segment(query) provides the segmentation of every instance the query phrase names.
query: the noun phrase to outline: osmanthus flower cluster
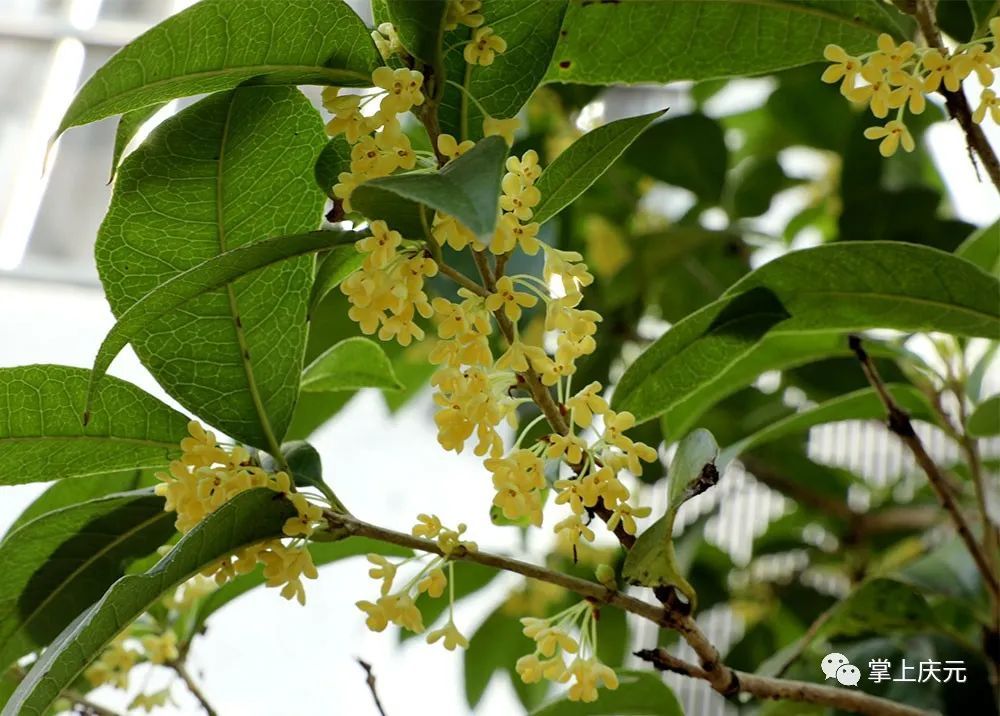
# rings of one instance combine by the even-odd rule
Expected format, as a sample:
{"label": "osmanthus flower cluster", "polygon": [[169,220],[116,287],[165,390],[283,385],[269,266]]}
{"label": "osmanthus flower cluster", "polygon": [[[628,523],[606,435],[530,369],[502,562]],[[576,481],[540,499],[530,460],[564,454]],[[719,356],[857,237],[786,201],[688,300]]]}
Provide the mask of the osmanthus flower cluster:
{"label": "osmanthus flower cluster", "polygon": [[[477,550],[476,542],[461,539],[467,525],[461,524],[454,530],[445,527],[436,515],[421,514],[411,531],[412,536],[434,541],[442,554],[429,558],[423,554],[395,563],[380,555],[372,553],[366,557],[373,566],[369,571],[370,577],[381,581],[380,595],[375,602],[359,601],[356,606],[367,614],[366,624],[372,631],[381,632],[391,623],[416,633],[424,632],[421,610],[416,606],[416,598],[422,594],[434,599],[442,597],[447,587],[449,602],[448,620],[444,626],[428,633],[426,642],[434,643],[440,640],[449,652],[457,647],[468,648],[468,641],[454,623],[454,572],[452,558],[459,549],[469,553]],[[412,563],[419,568],[399,587],[398,570]]]}
{"label": "osmanthus flower cluster", "polygon": [[226,451],[218,444],[215,435],[193,420],[188,427],[190,436],[181,441],[182,457],[171,462],[168,471],[155,474],[160,481],[154,491],[165,498],[165,510],[177,512],[176,527],[182,534],[189,531],[209,514],[239,493],[255,488],[268,488],[286,496],[296,508],[298,515],[288,519],[282,530],[289,540],[272,539],[246,547],[205,569],[202,574],[221,585],[235,576],[250,573],[258,563],[263,564],[263,573],[268,587],[280,587],[282,597],[305,603],[305,593],[302,578],[315,579],[318,575],[305,541],[322,520],[322,508],[311,503],[303,493],[294,491],[288,474],[284,472],[270,473],[253,463],[249,452],[239,444]]}
{"label": "osmanthus flower cluster", "polygon": [[959,45],[951,52],[931,48],[919,48],[910,40],[897,45],[888,33],[880,35],[877,42],[877,50],[857,56],[851,55],[838,45],[829,44],[823,54],[832,64],[823,72],[822,81],[830,83],[840,82],[840,93],[852,101],[866,104],[876,118],[892,117],[884,126],[865,129],[865,137],[880,140],[879,151],[885,158],[894,155],[900,146],[909,153],[915,149],[915,142],[905,122],[906,111],[918,115],[926,109],[925,95],[943,88],[953,92],[959,91],[964,80],[974,73],[983,87],[978,104],[973,113],[973,120],[981,124],[988,114],[995,123],[1000,124],[1000,100],[993,86],[1000,63],[1000,17],[990,21],[990,36]]}
{"label": "osmanthus flower cluster", "polygon": [[[481,12],[482,0],[449,0],[444,21],[444,31],[453,31],[462,26],[473,29],[471,38],[464,43],[463,56],[468,64],[487,66],[492,64],[496,55],[505,53],[508,43],[489,27],[484,25],[485,20]],[[389,62],[394,56],[404,54],[405,50],[400,42],[394,26],[390,23],[384,21],[370,34],[383,59]]]}

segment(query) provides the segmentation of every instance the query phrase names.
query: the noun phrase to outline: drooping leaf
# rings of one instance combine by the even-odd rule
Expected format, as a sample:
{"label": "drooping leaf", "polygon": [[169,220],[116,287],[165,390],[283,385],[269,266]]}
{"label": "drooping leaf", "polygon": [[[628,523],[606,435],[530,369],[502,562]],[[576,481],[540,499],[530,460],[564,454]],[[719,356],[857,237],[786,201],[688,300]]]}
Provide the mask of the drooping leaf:
{"label": "drooping leaf", "polygon": [[123,113],[119,119],[116,130],[111,167],[111,178],[113,179],[117,170],[121,157],[130,141],[135,137],[141,127],[161,109],[165,106],[167,102],[161,102]]}
{"label": "drooping leaf", "polygon": [[332,347],[303,370],[301,389],[308,392],[326,392],[357,389],[371,387],[387,390],[397,390],[403,387],[395,376],[391,362],[379,344],[367,338],[361,337],[353,337],[344,340]]}
{"label": "drooping leaf", "polygon": [[406,238],[418,238],[425,235],[434,215],[423,208],[440,211],[455,217],[478,236],[485,238],[491,236],[497,220],[500,185],[508,146],[501,137],[488,137],[460,157],[450,162],[438,172],[396,175],[367,181],[356,188],[351,196],[352,207],[372,219],[384,219],[393,228],[403,233]]}
{"label": "drooping leaf", "polygon": [[[410,551],[390,544],[361,537],[351,537],[335,542],[310,542],[309,548],[314,564],[319,567],[353,557],[374,553],[390,557],[407,557],[411,555]],[[211,615],[235,599],[252,590],[265,584],[262,566],[252,572],[238,576],[204,598],[198,608],[191,632],[195,634]]]}
{"label": "drooping leaf", "polygon": [[53,702],[101,652],[108,643],[163,595],[194,574],[232,552],[250,544],[281,535],[284,522],[295,513],[294,506],[269,489],[261,488],[241,493],[215,511],[184,536],[172,550],[148,572],[119,579],[96,604],[82,614],[55,639],[31,669],[2,711],[2,716],[42,716]]}
{"label": "drooping leaf", "polygon": [[686,416],[668,427],[677,432],[707,406],[766,371],[820,358],[824,342],[828,350],[845,343],[844,333],[874,328],[948,332],[959,335],[993,337],[1000,333],[1000,305],[994,300],[999,289],[997,280],[964,260],[934,249],[891,242],[837,243],[790,253],[760,267],[730,288],[722,298],[680,321],[640,356],[622,377],[614,396],[615,408],[632,411],[641,422],[673,410],[683,410]]}
{"label": "drooping leaf", "polygon": [[541,194],[541,200],[535,208],[532,220],[541,224],[554,216],[590,187],[649,125],[663,114],[664,110],[611,122],[589,132],[575,142],[561,154],[543,172],[535,184]]}
{"label": "drooping leaf", "polygon": [[625,670],[617,672],[619,686],[616,690],[599,689],[597,700],[592,702],[571,701],[565,697],[542,707],[532,712],[532,716],[683,716],[684,711],[673,691],[663,680],[659,674],[649,671],[634,671]]}
{"label": "drooping leaf", "polygon": [[91,375],[91,395],[96,390],[99,383],[117,354],[128,344],[144,334],[149,323],[154,321],[198,298],[221,289],[228,291],[234,282],[255,272],[293,258],[315,253],[343,239],[342,232],[315,231],[304,234],[267,239],[223,252],[171,277],[122,312],[117,321],[100,346]]}
{"label": "drooping leaf", "polygon": [[[898,37],[903,33],[883,4],[867,0],[771,0],[762,3],[722,0],[706,3],[696,0],[674,0],[666,4],[652,0],[633,0],[625,2],[572,2],[566,14],[562,32],[546,77],[546,81],[605,84],[707,79],[760,74],[822,60],[825,44],[837,43],[851,52],[864,52],[874,47],[878,35],[883,32]],[[716,42],[700,42],[698,38],[716,38]]]}
{"label": "drooping leaf", "polygon": [[132,474],[136,469],[163,467],[180,454],[179,443],[187,434],[187,418],[133,385],[112,377],[103,379],[94,397],[94,418],[84,427],[82,418],[90,372],[84,369],[52,365],[33,365],[0,369],[0,484],[17,484],[73,478],[95,478],[115,474]]}
{"label": "drooping leaf", "polygon": [[[874,389],[866,388],[833,399],[793,414],[775,422],[725,448],[719,458],[720,469],[745,451],[788,435],[804,432],[815,426],[837,421],[885,418],[886,410]],[[885,387],[900,406],[915,419],[934,420],[934,412],[923,393],[909,385],[890,384]]]}
{"label": "drooping leaf", "polygon": [[88,479],[74,480],[60,480],[51,485],[22,512],[9,527],[5,536],[9,535],[25,524],[47,513],[94,499],[116,493],[133,491],[152,484],[151,480],[155,480],[148,471],[135,470],[131,472],[112,473],[107,475],[92,476]]}
{"label": "drooping leaf", "polygon": [[987,437],[1000,434],[1000,393],[987,399],[978,405],[970,417],[967,426],[969,434],[974,437]]}
{"label": "drooping leaf", "polygon": [[626,161],[655,179],[691,190],[699,198],[709,203],[717,203],[722,195],[729,158],[729,151],[725,143],[723,129],[719,122],[700,113],[672,117],[651,127],[637,139],[625,153]]}
{"label": "drooping leaf", "polygon": [[955,251],[957,255],[975,264],[985,271],[994,275],[1000,276],[1000,219],[991,225],[978,230],[968,237]]}
{"label": "drooping leaf", "polygon": [[[292,415],[307,330],[306,317],[315,259],[306,257],[280,262],[198,296],[197,283],[178,276],[201,265],[195,277],[222,279],[236,265],[225,258],[218,264],[203,264],[228,251],[271,239],[263,248],[247,248],[245,256],[280,252],[288,237],[314,230],[319,223],[323,197],[311,177],[316,158],[325,143],[321,120],[306,98],[293,87],[247,87],[208,97],[162,123],[139,149],[123,162],[108,214],[99,232],[96,249],[97,266],[110,304],[117,317],[128,318],[128,337],[143,363],[173,397],[234,438],[270,450],[276,449]],[[148,321],[132,334],[144,311],[128,311],[172,278],[176,281],[147,300],[165,307],[183,295],[197,295],[177,309]],[[311,240],[323,244],[316,236],[296,239],[306,251]]]}
{"label": "drooping leaf", "polygon": [[108,587],[123,575],[129,562],[152,553],[174,533],[174,515],[163,510],[163,499],[146,490],[113,495],[84,502],[45,514],[23,525],[0,543],[0,559],[5,568],[0,585],[0,671],[26,654],[47,645],[75,618],[100,598]]}
{"label": "drooping leaf", "polygon": [[248,0],[239,3],[228,0],[207,0],[174,15],[136,39],[104,64],[82,87],[60,123],[57,135],[71,127],[154,105],[176,98],[231,89],[247,80],[276,84],[326,84],[340,86],[370,86],[370,74],[380,61],[366,28],[346,3],[336,0]]}
{"label": "drooping leaf", "polygon": [[[490,116],[498,118],[515,117],[544,77],[555,47],[566,7],[566,0],[551,0],[527,3],[520,0],[494,0],[483,4],[480,11],[484,18],[484,23],[507,42],[507,51],[496,56],[490,66],[468,65],[463,58],[464,46],[457,44],[445,54],[445,68],[448,78],[465,87],[465,92],[447,85],[438,112],[442,130],[460,139],[477,140],[483,136],[483,115],[476,103],[468,99],[470,93]],[[448,36],[449,46],[457,38],[468,39],[472,32],[462,28]]]}
{"label": "drooping leaf", "polygon": [[[434,68],[439,76],[442,64],[442,43],[444,35],[444,27],[448,6],[447,0],[424,0],[418,3],[409,2],[405,0],[385,0],[389,19],[393,25],[403,46],[409,54]],[[443,81],[444,77],[438,76],[436,81]]]}
{"label": "drooping leaf", "polygon": [[310,313],[345,279],[362,265],[365,257],[351,244],[334,248],[323,258],[317,271],[310,300]]}

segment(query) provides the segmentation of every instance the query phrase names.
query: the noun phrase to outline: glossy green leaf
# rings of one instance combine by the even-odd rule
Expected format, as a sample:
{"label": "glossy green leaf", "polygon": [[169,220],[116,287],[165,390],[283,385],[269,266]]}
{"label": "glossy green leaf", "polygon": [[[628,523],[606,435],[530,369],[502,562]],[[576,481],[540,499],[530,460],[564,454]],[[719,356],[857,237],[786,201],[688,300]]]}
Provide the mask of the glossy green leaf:
{"label": "glossy green leaf", "polygon": [[586,703],[564,698],[544,706],[532,712],[532,716],[683,716],[684,710],[672,690],[658,673],[650,671],[618,671],[619,685],[616,690],[600,689],[597,701]]}
{"label": "glossy green leaf", "polygon": [[423,0],[417,3],[407,0],[386,0],[386,7],[389,19],[396,31],[401,43],[409,54],[434,68],[440,69],[442,60],[442,44],[444,36],[444,23],[448,7],[448,0]]}
{"label": "glossy green leaf", "polygon": [[1000,434],[1000,395],[994,395],[978,405],[970,417],[968,423],[967,428],[970,435],[976,437],[987,437]]}
{"label": "glossy green leaf", "polygon": [[188,418],[133,385],[112,377],[104,378],[93,397],[93,419],[84,427],[82,418],[90,371],[51,364],[0,369],[0,484],[17,484],[73,478],[98,478],[112,474],[131,474],[138,468],[162,468],[180,453],[179,443],[186,435]]}
{"label": "glossy green leaf", "polygon": [[764,265],[732,286],[722,298],[677,323],[626,370],[613,397],[616,409],[632,411],[641,422],[675,410],[685,414],[667,426],[675,435],[706,407],[764,372],[821,358],[824,341],[829,352],[846,346],[846,333],[873,328],[947,332],[959,335],[993,337],[1000,333],[1000,307],[994,299],[999,289],[997,280],[966,261],[935,249],[892,242],[837,243],[790,253]]}
{"label": "glossy green leaf", "polygon": [[321,260],[313,285],[312,294],[310,298],[310,308],[311,312],[345,279],[355,271],[360,268],[364,261],[365,256],[356,249],[352,242],[348,245],[335,247]]}
{"label": "glossy green leaf", "polygon": [[124,47],[97,71],[80,90],[61,121],[57,135],[69,128],[185,96],[229,90],[248,80],[276,84],[324,84],[340,86],[371,86],[370,73],[381,63],[364,24],[346,3],[336,0],[209,0],[198,3],[166,20]]}
{"label": "glossy green leaf", "polygon": [[320,356],[302,371],[301,390],[308,392],[327,392],[358,389],[371,387],[387,390],[397,390],[403,387],[395,376],[391,362],[379,344],[367,338],[361,337],[353,337],[344,340],[332,347]]}
{"label": "glossy green leaf", "polygon": [[239,494],[210,515],[184,536],[157,565],[144,574],[127,576],[117,581],[96,604],[81,615],[57,637],[34,665],[2,711],[2,716],[42,716],[64,688],[68,687],[99,654],[109,642],[162,596],[207,566],[242,547],[280,535],[285,521],[295,513],[294,506],[269,489],[261,488]]}
{"label": "glossy green leaf", "polygon": [[350,171],[350,161],[351,147],[343,136],[339,135],[329,140],[317,158],[314,170],[315,181],[328,197],[334,198],[332,187],[339,182],[339,173]]}
{"label": "glossy green leaf", "polygon": [[[673,0],[667,4],[650,0],[608,3],[577,1],[570,5],[546,81],[592,84],[606,84],[707,79],[761,74],[821,60],[827,43],[837,43],[851,52],[869,51],[882,31],[898,37],[903,34],[887,7],[875,0],[772,0],[750,3],[737,0],[717,0],[707,3],[696,0]],[[698,41],[713,37],[715,41]]]}
{"label": "glossy green leaf", "polygon": [[163,499],[146,490],[102,497],[45,514],[23,525],[0,543],[0,561],[4,566],[4,579],[0,581],[0,671],[26,654],[46,645],[80,614],[97,601],[111,584],[122,577],[129,562],[152,553],[174,533],[174,515],[163,510]]}
{"label": "glossy green leaf", "polygon": [[116,355],[129,343],[144,335],[149,324],[196,299],[221,289],[228,290],[234,282],[255,272],[293,258],[315,253],[327,248],[345,236],[340,232],[317,231],[304,234],[267,239],[226,251],[169,278],[122,312],[117,321],[100,346],[91,375],[91,395],[96,389]]}
{"label": "glossy green leaf", "polygon": [[725,143],[723,129],[719,122],[700,113],[672,117],[651,127],[635,141],[625,154],[626,161],[655,179],[691,190],[700,199],[709,203],[718,203],[722,195],[729,158],[729,151]]}
{"label": "glossy green leaf", "polygon": [[[768,425],[760,430],[725,448],[719,457],[719,467],[723,468],[745,451],[789,435],[806,432],[812,427],[828,423],[848,420],[885,419],[886,410],[874,389],[866,388],[827,401],[805,409]],[[911,385],[890,384],[886,387],[897,403],[914,418],[933,421],[934,413],[924,394]]]}
{"label": "glossy green leaf", "polygon": [[973,263],[989,273],[1000,277],[1000,219],[991,225],[978,230],[968,237],[955,251],[957,255]]}
{"label": "glossy green leaf", "polygon": [[9,535],[25,524],[45,514],[94,499],[116,493],[133,491],[152,484],[151,480],[155,480],[148,471],[137,470],[130,472],[112,473],[79,480],[61,480],[52,484],[21,513],[9,527],[5,536]]}
{"label": "glossy green leaf", "polygon": [[496,56],[491,66],[468,65],[463,58],[464,47],[455,41],[470,37],[470,30],[463,28],[450,34],[446,44],[454,46],[445,55],[445,68],[448,78],[464,87],[465,91],[447,85],[438,111],[442,130],[460,139],[477,140],[483,136],[483,115],[476,103],[468,99],[470,93],[489,115],[496,118],[508,118],[516,116],[544,77],[554,51],[566,7],[566,0],[547,0],[540,2],[525,2],[521,0],[492,0],[483,4],[480,11],[484,18],[484,25],[492,28],[507,44],[507,51]]}
{"label": "glossy green leaf", "polygon": [[359,185],[351,195],[351,206],[371,219],[384,219],[393,228],[403,233],[406,238],[419,238],[427,234],[433,214],[422,207],[452,215],[480,237],[486,238],[492,235],[497,220],[500,186],[507,150],[506,142],[500,137],[489,137],[481,141],[473,148],[438,171],[429,173],[405,174],[375,179]]}
{"label": "glossy green leaf", "polygon": [[112,159],[111,180],[115,176],[121,158],[128,144],[135,136],[141,127],[166,105],[165,101],[123,113],[119,119],[116,130]]}
{"label": "glossy green leaf", "polygon": [[[312,231],[319,223],[324,199],[313,179],[313,165],[325,142],[322,123],[307,99],[293,87],[247,87],[206,98],[162,123],[122,165],[109,210],[99,233],[96,248],[97,266],[112,310],[122,320],[99,357],[102,361],[127,337],[145,365],[171,395],[201,417],[238,440],[273,451],[290,423],[307,332],[306,317],[315,261],[308,255],[259,270],[228,283],[229,278],[280,257],[283,250],[294,256],[289,237]],[[294,238],[302,252],[323,248],[324,234]],[[245,246],[240,261],[218,257]],[[215,280],[220,282],[213,291],[200,291]],[[170,311],[159,316],[145,306]]]}
{"label": "glossy green leaf", "polygon": [[[409,550],[386,543],[361,537],[351,537],[335,542],[313,542],[308,545],[315,565],[319,567],[353,557],[374,553],[390,557],[408,557],[412,554]],[[262,566],[252,572],[238,576],[204,598],[197,609],[197,615],[191,631],[196,633],[212,614],[244,594],[265,584]]]}
{"label": "glossy green leaf", "polygon": [[665,110],[614,121],[592,130],[576,141],[556,158],[543,172],[535,184],[541,194],[541,200],[535,208],[532,220],[541,224],[553,217],[585,191],[609,168],[649,125],[663,114]]}

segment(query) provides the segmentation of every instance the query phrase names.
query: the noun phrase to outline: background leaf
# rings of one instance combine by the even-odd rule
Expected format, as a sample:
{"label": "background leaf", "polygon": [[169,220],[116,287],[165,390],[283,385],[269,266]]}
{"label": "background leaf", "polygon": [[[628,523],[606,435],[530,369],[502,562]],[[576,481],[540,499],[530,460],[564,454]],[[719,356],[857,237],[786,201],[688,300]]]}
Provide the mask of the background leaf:
{"label": "background leaf", "polygon": [[[667,4],[649,0],[610,3],[572,2],[567,12],[559,41],[546,77],[546,81],[600,84],[697,80],[764,73],[820,60],[826,43],[837,43],[851,52],[870,51],[881,31],[899,37],[902,33],[887,9],[875,0],[771,0],[763,4],[721,0],[705,3],[698,0],[673,0]],[[701,42],[698,38],[717,38],[723,42]]]}
{"label": "background leaf", "polygon": [[994,395],[983,402],[977,407],[969,419],[967,428],[970,435],[977,437],[987,437],[1000,434],[1000,395]]}
{"label": "background leaf", "polygon": [[61,121],[57,135],[68,128],[186,96],[230,89],[247,80],[280,84],[328,84],[340,86],[370,86],[370,74],[380,62],[367,30],[347,4],[338,0],[246,0],[237,3],[226,0],[202,1],[159,24],[119,51],[84,84]]}
{"label": "background leaf", "polygon": [[111,180],[115,176],[121,158],[128,144],[135,136],[144,123],[150,119],[165,106],[167,102],[161,102],[123,113],[119,119],[116,129],[111,168]]}
{"label": "background leaf", "polygon": [[532,220],[541,224],[551,218],[568,205],[591,186],[650,124],[663,114],[665,110],[614,121],[590,131],[565,150],[543,171],[536,184],[542,198],[535,208]]}
{"label": "background leaf", "polygon": [[72,621],[100,598],[108,587],[123,575],[128,564],[153,552],[174,534],[174,515],[163,511],[163,499],[146,490],[95,499],[45,514],[23,525],[0,542],[0,559],[4,566],[4,578],[0,583],[0,671],[26,654],[46,645]]}
{"label": "background leaf", "polygon": [[[317,227],[324,199],[312,177],[316,157],[326,142],[321,121],[310,103],[296,89],[283,87],[248,87],[208,97],[162,123],[139,149],[123,162],[108,213],[97,238],[96,261],[109,303],[118,317],[166,281],[226,251],[266,239],[308,232]],[[305,257],[261,270],[188,302],[183,308],[150,322],[131,343],[142,361],[169,394],[233,438],[266,449],[276,450],[292,416],[307,331],[306,315],[315,259]]]}
{"label": "background leaf", "polygon": [[103,598],[66,628],[33,666],[2,711],[2,716],[42,716],[63,689],[70,685],[112,639],[163,595],[200,570],[243,546],[281,535],[283,523],[296,513],[294,507],[269,489],[261,488],[241,493],[212,513],[183,537],[157,565],[144,574],[127,576],[116,582]]}
{"label": "background leaf", "polygon": [[369,218],[386,220],[389,226],[401,232],[409,239],[424,236],[433,216],[429,211],[422,219],[423,206],[452,215],[480,237],[491,237],[497,220],[501,178],[507,153],[507,145],[501,137],[487,137],[467,152],[436,172],[390,176],[367,181],[356,188],[351,196],[351,206]]}
{"label": "background leaf", "polygon": [[[789,253],[759,268],[731,287],[720,300],[679,321],[627,369],[613,397],[616,408],[632,411],[641,422],[673,410],[684,409],[687,415],[668,426],[674,434],[681,432],[694,415],[763,372],[821,357],[824,346],[833,353],[840,333],[875,328],[942,331],[960,335],[996,336],[1000,327],[996,301],[997,281],[971,264],[946,253],[919,246],[889,242],[839,243]],[[685,401],[698,400],[697,406],[684,406]]]}
{"label": "background leaf", "polygon": [[187,418],[133,385],[112,377],[106,377],[99,386],[94,398],[93,419],[84,428],[82,418],[90,371],[51,364],[0,369],[0,484],[17,484],[73,478],[97,479],[114,474],[131,475],[138,468],[162,468],[180,453],[179,443],[187,434]]}
{"label": "background leaf", "polygon": [[410,55],[439,70],[442,62],[442,44],[444,33],[444,22],[448,5],[447,0],[423,0],[419,3],[414,3],[407,0],[386,0],[386,7],[389,19],[393,25],[403,46]]}
{"label": "background leaf", "polygon": [[367,338],[361,337],[352,337],[339,342],[312,362],[303,372],[301,390],[309,392],[325,392],[347,390],[354,390],[371,387],[387,390],[397,390],[403,387],[395,375],[391,362],[379,344]]}
{"label": "background leaf", "polygon": [[363,264],[365,256],[357,250],[353,243],[354,237],[351,237],[352,243],[348,245],[336,247],[329,252],[321,261],[316,275],[310,300],[310,308],[311,312],[345,279]]}
{"label": "background leaf", "polygon": [[991,225],[981,228],[968,237],[955,251],[957,255],[973,263],[989,273],[1000,277],[1000,219]]}

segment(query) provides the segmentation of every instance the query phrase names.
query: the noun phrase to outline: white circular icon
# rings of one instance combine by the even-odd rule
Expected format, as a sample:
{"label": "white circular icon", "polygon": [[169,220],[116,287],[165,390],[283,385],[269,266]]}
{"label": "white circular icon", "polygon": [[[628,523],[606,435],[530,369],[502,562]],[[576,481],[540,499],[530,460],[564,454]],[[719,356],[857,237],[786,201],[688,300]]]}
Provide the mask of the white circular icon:
{"label": "white circular icon", "polygon": [[839,683],[846,686],[856,686],[860,680],[860,671],[857,667],[850,664],[844,664],[837,669],[836,676]]}
{"label": "white circular icon", "polygon": [[826,679],[837,678],[837,672],[840,667],[849,664],[848,658],[842,654],[834,652],[824,657],[821,663],[821,667]]}

